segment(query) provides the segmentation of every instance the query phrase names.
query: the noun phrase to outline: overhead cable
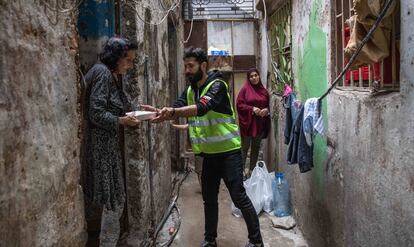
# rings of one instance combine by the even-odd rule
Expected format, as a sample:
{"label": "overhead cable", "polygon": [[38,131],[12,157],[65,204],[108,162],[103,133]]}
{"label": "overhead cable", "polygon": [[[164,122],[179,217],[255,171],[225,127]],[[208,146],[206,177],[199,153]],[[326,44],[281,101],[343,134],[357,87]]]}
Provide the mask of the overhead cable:
{"label": "overhead cable", "polygon": [[[180,0],[176,0],[166,12],[164,16],[158,22],[154,23],[146,21],[145,19],[141,17],[141,15],[138,10],[138,6],[141,5],[135,1],[132,1],[134,5],[133,5],[127,1],[126,2],[125,4],[129,7],[134,10],[137,16],[140,20],[146,24],[154,26],[157,26],[161,24],[166,20],[170,13],[171,12],[175,10],[180,4],[181,2]],[[155,11],[148,8],[148,7],[144,7],[144,9],[148,9],[152,12]]]}

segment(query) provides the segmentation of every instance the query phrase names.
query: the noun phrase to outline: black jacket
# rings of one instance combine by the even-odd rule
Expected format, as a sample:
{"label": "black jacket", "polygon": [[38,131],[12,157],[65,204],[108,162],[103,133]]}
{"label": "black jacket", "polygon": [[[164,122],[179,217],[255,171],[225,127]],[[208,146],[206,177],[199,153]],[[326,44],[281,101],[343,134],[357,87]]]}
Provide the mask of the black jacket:
{"label": "black jacket", "polygon": [[290,140],[290,136],[292,131],[293,120],[292,115],[292,111],[291,107],[293,98],[293,93],[288,96],[289,97],[284,97],[284,103],[283,103],[285,110],[286,108],[285,120],[284,139],[284,144],[288,145]]}
{"label": "black jacket", "polygon": [[[205,115],[208,111],[213,110],[217,112],[226,114],[231,115],[233,114],[230,101],[227,96],[227,92],[226,85],[222,82],[223,80],[222,74],[218,71],[213,71],[208,73],[208,77],[205,83],[199,88],[195,88],[190,85],[184,90],[179,98],[172,106],[176,108],[186,106],[188,105],[187,98],[187,93],[188,87],[192,87],[194,93],[196,98],[197,114],[199,116]],[[216,79],[221,79],[222,81],[215,82],[204,96],[200,98],[200,95],[203,90],[209,83]]]}
{"label": "black jacket", "polygon": [[303,127],[304,107],[302,107],[299,112],[298,116],[294,121],[291,131],[289,144],[288,145],[287,160],[289,164],[294,164],[298,163],[301,174],[302,173],[306,172],[311,170],[313,166],[313,143],[311,147],[307,145],[305,136],[303,131]]}

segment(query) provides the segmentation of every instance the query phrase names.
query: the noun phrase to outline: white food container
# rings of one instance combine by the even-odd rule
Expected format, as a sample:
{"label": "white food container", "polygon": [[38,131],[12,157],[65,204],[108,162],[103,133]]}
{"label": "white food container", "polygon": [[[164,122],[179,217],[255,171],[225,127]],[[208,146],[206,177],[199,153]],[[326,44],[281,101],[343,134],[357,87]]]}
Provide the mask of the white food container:
{"label": "white food container", "polygon": [[144,111],[133,111],[131,112],[127,112],[126,114],[127,116],[131,116],[136,118],[140,120],[148,120],[153,118],[156,117],[156,112]]}

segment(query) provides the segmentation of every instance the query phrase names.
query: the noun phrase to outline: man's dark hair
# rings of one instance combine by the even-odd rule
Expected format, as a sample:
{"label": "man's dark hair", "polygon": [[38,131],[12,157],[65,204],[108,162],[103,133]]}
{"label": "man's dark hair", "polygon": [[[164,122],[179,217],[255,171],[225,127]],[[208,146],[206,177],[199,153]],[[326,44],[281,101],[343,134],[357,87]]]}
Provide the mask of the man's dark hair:
{"label": "man's dark hair", "polygon": [[107,66],[112,72],[116,69],[119,59],[126,57],[129,50],[134,50],[138,49],[138,48],[137,44],[129,41],[128,39],[119,37],[111,37],[105,44],[103,48],[103,51],[99,54],[99,58],[101,62]]}
{"label": "man's dark hair", "polygon": [[190,58],[192,57],[196,59],[200,64],[203,62],[208,62],[207,57],[207,55],[205,51],[201,48],[199,48],[189,47],[184,50],[184,55],[183,59]]}

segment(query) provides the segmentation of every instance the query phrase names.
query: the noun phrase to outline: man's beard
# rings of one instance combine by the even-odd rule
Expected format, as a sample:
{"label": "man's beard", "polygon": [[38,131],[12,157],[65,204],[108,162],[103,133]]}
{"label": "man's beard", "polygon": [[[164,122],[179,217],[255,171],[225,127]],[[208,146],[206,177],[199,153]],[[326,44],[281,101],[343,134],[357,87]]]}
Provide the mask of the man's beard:
{"label": "man's beard", "polygon": [[187,79],[191,84],[193,87],[197,87],[197,82],[201,80],[203,76],[203,73],[201,69],[199,67],[199,70],[194,74],[190,74],[186,75]]}

